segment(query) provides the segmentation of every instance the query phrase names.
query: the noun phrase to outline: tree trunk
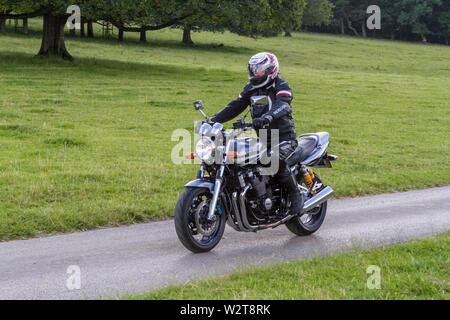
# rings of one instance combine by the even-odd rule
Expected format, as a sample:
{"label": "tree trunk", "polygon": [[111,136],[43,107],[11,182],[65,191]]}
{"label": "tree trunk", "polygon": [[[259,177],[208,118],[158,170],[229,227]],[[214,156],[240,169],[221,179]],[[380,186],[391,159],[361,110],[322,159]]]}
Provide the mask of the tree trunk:
{"label": "tree trunk", "polygon": [[80,26],[80,37],[85,37],[85,23],[82,19],[81,21]]}
{"label": "tree trunk", "polygon": [[29,33],[28,24],[28,18],[24,18],[23,21],[23,31],[22,29],[23,34],[27,35]]}
{"label": "tree trunk", "polygon": [[290,31],[289,30],[285,30],[285,37],[292,37],[292,35]]}
{"label": "tree trunk", "polygon": [[187,25],[186,25],[183,30],[183,36],[182,43],[190,45],[194,44],[194,43],[191,38],[191,27]]}
{"label": "tree trunk", "polygon": [[367,34],[365,24],[365,22],[367,21],[363,20],[362,25],[362,34],[365,39],[367,36]]}
{"label": "tree trunk", "polygon": [[6,33],[6,19],[0,18],[0,33]]}
{"label": "tree trunk", "polygon": [[140,35],[140,42],[144,42],[145,43],[147,41],[146,36],[146,32],[145,30],[141,30]]}
{"label": "tree trunk", "polygon": [[47,57],[50,55],[54,55],[64,58],[62,59],[73,60],[73,57],[69,53],[66,48],[64,38],[64,27],[67,19],[63,16],[54,16],[51,14],[45,14],[43,21],[43,30],[41,47],[38,56],[43,57]]}
{"label": "tree trunk", "polygon": [[427,39],[425,35],[424,34],[420,34],[421,38],[423,43],[426,44],[427,43]]}
{"label": "tree trunk", "polygon": [[391,40],[395,40],[395,36],[396,36],[394,31],[392,31],[390,36]]}
{"label": "tree trunk", "polygon": [[446,37],[445,42],[445,43],[448,47],[449,44],[449,40],[448,37]]}
{"label": "tree trunk", "polygon": [[345,32],[344,19],[342,18],[340,18],[341,32],[341,34],[345,34]]}
{"label": "tree trunk", "polygon": [[76,29],[74,28],[70,29],[69,30],[69,36],[74,37],[76,36]]}
{"label": "tree trunk", "polygon": [[353,27],[352,23],[348,18],[347,20],[349,29],[357,36],[359,36],[359,34],[355,28]]}
{"label": "tree trunk", "polygon": [[122,28],[119,28],[118,37],[118,41],[122,42],[124,39],[124,32]]}
{"label": "tree trunk", "polygon": [[93,23],[91,22],[87,22],[87,37],[90,38],[94,38],[93,25]]}

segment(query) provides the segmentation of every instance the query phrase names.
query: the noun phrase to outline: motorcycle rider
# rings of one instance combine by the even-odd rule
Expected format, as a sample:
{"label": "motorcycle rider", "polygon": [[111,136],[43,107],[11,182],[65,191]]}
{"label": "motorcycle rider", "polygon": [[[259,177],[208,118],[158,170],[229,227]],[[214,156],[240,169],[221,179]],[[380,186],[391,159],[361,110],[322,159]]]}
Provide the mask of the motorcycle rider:
{"label": "motorcycle rider", "polygon": [[297,138],[295,131],[291,104],[293,97],[291,89],[287,81],[279,76],[279,65],[277,57],[273,54],[264,52],[255,55],[250,59],[248,64],[249,82],[245,87],[237,99],[230,102],[226,107],[211,118],[211,122],[218,122],[223,123],[231,120],[243,112],[250,104],[250,98],[253,96],[268,96],[270,105],[263,108],[252,108],[253,127],[259,134],[258,130],[266,127],[270,130],[275,129],[279,130],[280,145],[279,148],[279,169],[276,177],[280,183],[287,187],[291,204],[290,209],[290,214],[299,214],[303,206],[304,199],[298,188],[296,179],[290,170],[286,162],[289,157],[294,152],[298,145]]}

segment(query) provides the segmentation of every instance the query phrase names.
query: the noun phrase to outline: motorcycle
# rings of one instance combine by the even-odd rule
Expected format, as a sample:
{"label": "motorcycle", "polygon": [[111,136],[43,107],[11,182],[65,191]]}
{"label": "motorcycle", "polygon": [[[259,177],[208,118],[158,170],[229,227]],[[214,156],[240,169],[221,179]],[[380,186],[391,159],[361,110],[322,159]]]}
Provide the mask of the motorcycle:
{"label": "motorcycle", "polygon": [[[311,168],[332,168],[331,162],[339,158],[327,153],[329,145],[329,133],[325,132],[303,134],[298,137],[298,147],[286,161],[297,181],[298,187],[304,197],[304,205],[300,214],[294,215],[289,213],[288,193],[285,187],[279,184],[274,177],[263,173],[268,164],[263,164],[262,159],[271,155],[273,148],[269,149],[257,139],[249,137],[239,137],[245,132],[253,130],[252,123],[244,123],[248,113],[234,123],[232,129],[227,132],[221,123],[212,123],[203,111],[204,107],[201,101],[196,101],[193,106],[205,116],[205,121],[198,122],[195,131],[200,137],[196,143],[194,152],[185,156],[190,159],[199,158],[202,163],[196,179],[186,184],[185,189],[179,198],[175,210],[175,228],[179,239],[186,248],[195,253],[211,251],[222,238],[226,224],[239,232],[255,232],[284,225],[292,232],[300,237],[315,233],[321,226],[327,213],[327,202],[333,195],[333,189],[325,185],[320,178]],[[251,97],[251,109],[269,105],[270,101],[267,96]]]}

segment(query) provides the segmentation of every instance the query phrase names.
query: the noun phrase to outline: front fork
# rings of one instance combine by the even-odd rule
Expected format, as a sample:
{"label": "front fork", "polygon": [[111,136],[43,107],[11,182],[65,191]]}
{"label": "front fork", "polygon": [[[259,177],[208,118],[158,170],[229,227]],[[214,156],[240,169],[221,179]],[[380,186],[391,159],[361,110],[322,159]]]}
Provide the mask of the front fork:
{"label": "front fork", "polygon": [[221,149],[223,150],[223,158],[222,163],[218,171],[217,172],[216,178],[213,195],[210,205],[210,206],[207,219],[210,221],[214,221],[216,219],[215,214],[215,212],[220,193],[222,188],[224,172],[227,159],[227,155],[231,146],[232,139],[227,139],[225,150]]}
{"label": "front fork", "polygon": [[222,164],[219,169],[216,178],[213,195],[210,205],[208,215],[208,219],[209,221],[213,221],[216,219],[215,215],[215,211],[222,186],[223,182],[223,175],[225,167],[225,166],[226,165]]}

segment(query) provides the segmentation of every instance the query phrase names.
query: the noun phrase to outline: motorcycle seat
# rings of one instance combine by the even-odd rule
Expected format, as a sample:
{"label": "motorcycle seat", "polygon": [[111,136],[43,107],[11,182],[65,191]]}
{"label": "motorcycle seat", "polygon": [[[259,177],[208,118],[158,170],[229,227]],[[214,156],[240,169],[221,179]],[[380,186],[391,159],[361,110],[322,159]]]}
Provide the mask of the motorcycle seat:
{"label": "motorcycle seat", "polygon": [[317,146],[318,144],[318,140],[317,136],[313,135],[309,136],[300,137],[297,139],[298,143],[298,147],[296,149],[286,160],[286,161],[289,166],[292,166],[306,159]]}

